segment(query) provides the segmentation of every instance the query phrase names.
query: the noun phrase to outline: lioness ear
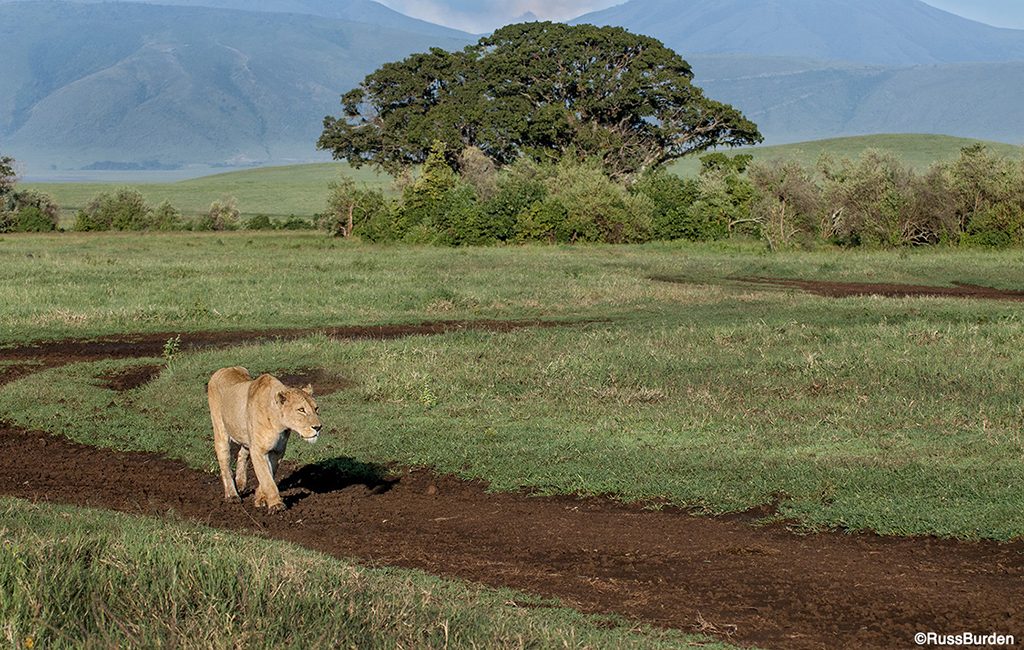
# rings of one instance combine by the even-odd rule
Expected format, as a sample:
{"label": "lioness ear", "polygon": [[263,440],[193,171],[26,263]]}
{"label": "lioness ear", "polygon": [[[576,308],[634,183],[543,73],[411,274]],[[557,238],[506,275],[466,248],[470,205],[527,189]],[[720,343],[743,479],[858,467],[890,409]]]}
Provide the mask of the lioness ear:
{"label": "lioness ear", "polygon": [[277,401],[280,405],[284,405],[287,401],[287,397],[286,393],[282,391],[277,393],[276,397]]}
{"label": "lioness ear", "polygon": [[313,395],[313,388],[311,384],[307,384],[306,386],[302,388],[302,391],[309,395]]}

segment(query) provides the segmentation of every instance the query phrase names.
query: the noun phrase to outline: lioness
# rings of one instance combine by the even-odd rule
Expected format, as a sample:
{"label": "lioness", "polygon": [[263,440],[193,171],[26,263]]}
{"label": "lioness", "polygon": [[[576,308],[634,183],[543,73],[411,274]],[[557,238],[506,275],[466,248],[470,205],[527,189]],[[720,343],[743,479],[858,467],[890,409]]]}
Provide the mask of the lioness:
{"label": "lioness", "polygon": [[[310,385],[302,389],[289,388],[270,374],[263,374],[254,380],[244,367],[230,367],[217,370],[210,378],[207,389],[209,405],[214,434],[214,445],[219,464],[226,500],[240,501],[239,492],[245,490],[247,479],[247,461],[251,458],[259,484],[255,494],[256,507],[266,506],[271,513],[286,509],[275,482],[276,470],[285,451],[290,434],[293,430],[309,443],[316,442],[322,427]],[[231,474],[230,461],[237,449],[235,476]]]}

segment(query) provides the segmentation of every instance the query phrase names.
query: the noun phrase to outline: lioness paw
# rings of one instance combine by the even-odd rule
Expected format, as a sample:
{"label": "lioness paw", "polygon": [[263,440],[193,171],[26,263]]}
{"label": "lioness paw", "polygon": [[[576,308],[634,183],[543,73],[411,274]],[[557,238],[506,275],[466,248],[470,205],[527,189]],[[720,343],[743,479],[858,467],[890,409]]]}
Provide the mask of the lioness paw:
{"label": "lioness paw", "polygon": [[277,503],[268,505],[268,513],[275,513],[282,512],[286,510],[286,505],[282,502]]}

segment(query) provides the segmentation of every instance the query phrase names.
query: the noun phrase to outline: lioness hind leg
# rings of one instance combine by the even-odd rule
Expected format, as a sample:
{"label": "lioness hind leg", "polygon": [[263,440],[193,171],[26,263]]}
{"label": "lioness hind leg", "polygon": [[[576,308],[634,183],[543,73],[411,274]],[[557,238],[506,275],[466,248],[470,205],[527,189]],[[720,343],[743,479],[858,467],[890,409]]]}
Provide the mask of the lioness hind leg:
{"label": "lioness hind leg", "polygon": [[237,491],[240,495],[245,492],[247,485],[248,471],[249,451],[245,446],[240,446],[237,455],[235,471],[235,483]]}

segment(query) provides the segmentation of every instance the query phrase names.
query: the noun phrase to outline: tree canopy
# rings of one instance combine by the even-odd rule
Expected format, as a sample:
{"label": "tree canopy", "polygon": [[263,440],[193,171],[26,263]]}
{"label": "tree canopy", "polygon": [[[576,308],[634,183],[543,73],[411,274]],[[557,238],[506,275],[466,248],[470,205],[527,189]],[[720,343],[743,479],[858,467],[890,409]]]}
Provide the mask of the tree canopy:
{"label": "tree canopy", "polygon": [[477,147],[498,165],[505,165],[522,156],[554,160],[570,153],[600,159],[610,175],[628,179],[681,156],[717,146],[739,146],[762,141],[756,125],[731,106],[706,98],[701,89],[692,84],[693,73],[688,63],[654,38],[636,35],[616,27],[575,26],[546,22],[509,25],[459,52],[449,52],[436,48],[383,66],[366,77],[358,87],[342,95],[343,116],[326,118],[318,146],[356,166],[371,162],[393,172],[425,161],[435,140],[447,143],[452,165],[458,165],[457,154],[466,147]]}

